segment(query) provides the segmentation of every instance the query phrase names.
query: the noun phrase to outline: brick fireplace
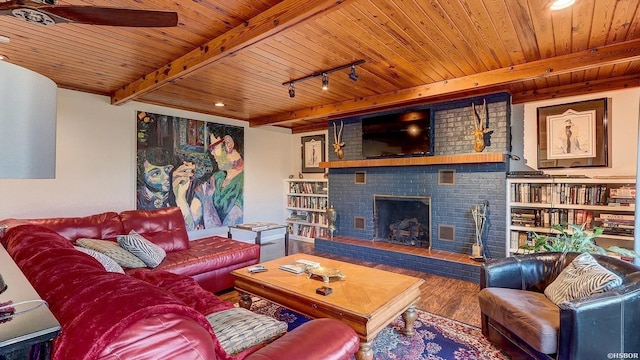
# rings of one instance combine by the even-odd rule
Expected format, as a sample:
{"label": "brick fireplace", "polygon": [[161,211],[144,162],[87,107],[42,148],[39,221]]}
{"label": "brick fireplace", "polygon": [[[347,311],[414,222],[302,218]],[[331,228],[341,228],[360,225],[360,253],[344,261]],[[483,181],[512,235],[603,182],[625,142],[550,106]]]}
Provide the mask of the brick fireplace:
{"label": "brick fireplace", "polygon": [[[379,241],[374,208],[374,197],[381,194],[399,198],[430,198],[430,215],[428,220],[429,244],[431,250],[470,255],[475,232],[471,209],[476,204],[488,201],[485,248],[491,258],[505,257],[506,205],[506,174],[509,160],[496,163],[467,163],[409,166],[352,167],[329,168],[329,202],[335,207],[338,214],[336,236],[372,242]],[[434,152],[436,156],[474,153],[473,128],[473,118],[471,114],[471,103],[480,104],[486,98],[489,130],[485,152],[503,154],[509,150],[510,116],[510,96],[506,94],[494,94],[486,96],[444,103],[423,105],[430,108],[435,117]],[[359,118],[344,119],[343,140],[346,144],[344,160],[361,160],[361,123]],[[352,251],[323,241],[316,241],[316,249],[337,254]],[[471,277],[475,282],[479,279],[475,272],[457,277]],[[334,153],[330,152],[329,161],[338,161]],[[447,172],[448,182],[443,182],[443,171]],[[399,260],[399,264],[389,264],[400,267],[406,260]],[[330,129],[329,138],[334,136]],[[359,257],[357,249],[353,254]]]}
{"label": "brick fireplace", "polygon": [[431,204],[430,197],[381,195],[376,194],[373,199],[374,207],[373,221],[374,223],[374,241],[378,241],[410,246],[415,246],[429,249],[431,236],[430,217]]}

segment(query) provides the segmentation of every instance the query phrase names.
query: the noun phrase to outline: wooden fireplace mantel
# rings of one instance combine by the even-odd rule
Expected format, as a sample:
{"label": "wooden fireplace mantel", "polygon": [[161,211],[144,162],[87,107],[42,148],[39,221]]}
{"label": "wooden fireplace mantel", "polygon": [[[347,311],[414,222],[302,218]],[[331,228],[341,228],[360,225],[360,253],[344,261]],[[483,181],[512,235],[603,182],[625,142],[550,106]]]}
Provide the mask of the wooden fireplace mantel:
{"label": "wooden fireplace mantel", "polygon": [[491,163],[501,163],[506,161],[506,155],[503,153],[470,153],[468,154],[440,155],[435,156],[415,157],[386,158],[376,159],[346,160],[338,161],[320,162],[319,166],[322,168],[343,168],[366,167],[413,166],[435,165],[456,164]]}

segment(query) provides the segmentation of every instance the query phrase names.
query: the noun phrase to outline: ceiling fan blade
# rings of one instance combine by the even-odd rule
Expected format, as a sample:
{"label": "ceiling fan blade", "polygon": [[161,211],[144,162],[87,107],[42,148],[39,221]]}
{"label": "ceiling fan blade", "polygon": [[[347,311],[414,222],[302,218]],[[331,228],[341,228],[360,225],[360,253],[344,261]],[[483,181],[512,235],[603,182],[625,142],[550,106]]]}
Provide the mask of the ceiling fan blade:
{"label": "ceiling fan blade", "polygon": [[137,27],[172,27],[177,26],[178,20],[177,12],[169,11],[144,10],[134,9],[125,9],[109,7],[80,6],[66,5],[58,5],[56,6],[43,6],[38,8],[38,10],[66,19],[70,21],[84,24],[114,26]]}
{"label": "ceiling fan blade", "polygon": [[17,0],[10,0],[6,1],[0,1],[0,11],[9,10],[11,10],[17,7],[18,7]]}

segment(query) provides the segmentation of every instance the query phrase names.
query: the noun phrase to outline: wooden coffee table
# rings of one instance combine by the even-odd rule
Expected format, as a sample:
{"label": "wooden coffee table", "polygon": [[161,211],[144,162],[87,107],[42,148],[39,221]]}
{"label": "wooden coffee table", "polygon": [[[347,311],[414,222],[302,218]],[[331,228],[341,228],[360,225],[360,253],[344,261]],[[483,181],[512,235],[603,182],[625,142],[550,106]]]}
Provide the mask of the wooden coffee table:
{"label": "wooden coffee table", "polygon": [[[295,254],[278,259],[262,263],[269,271],[258,273],[249,273],[246,268],[234,270],[232,274],[236,277],[235,286],[241,297],[240,305],[246,308],[251,307],[251,295],[265,299],[290,309],[311,318],[334,318],[342,321],[354,329],[361,339],[360,347],[356,355],[357,359],[373,359],[371,344],[376,335],[401,314],[406,324],[403,333],[408,336],[414,336],[415,305],[420,296],[420,286],[425,280],[404,275],[305,254]],[[322,279],[308,278],[307,274],[295,274],[278,269],[279,265],[290,263],[299,259],[303,259],[319,262],[321,266],[340,270],[346,276],[341,280],[333,279],[328,283],[323,283]],[[322,286],[332,287],[332,293],[326,296],[316,294],[316,289]]]}

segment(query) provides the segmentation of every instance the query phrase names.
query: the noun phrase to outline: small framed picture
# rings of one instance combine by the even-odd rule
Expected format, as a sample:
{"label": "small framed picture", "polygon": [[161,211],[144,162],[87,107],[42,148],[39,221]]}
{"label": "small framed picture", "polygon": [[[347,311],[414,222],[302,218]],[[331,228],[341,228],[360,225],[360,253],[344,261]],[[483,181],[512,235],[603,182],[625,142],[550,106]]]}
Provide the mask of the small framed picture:
{"label": "small framed picture", "polygon": [[590,167],[608,166],[609,148],[609,114],[610,108],[609,99],[604,98],[572,103],[537,108],[538,126],[538,169],[551,168]]}
{"label": "small framed picture", "polygon": [[316,135],[312,136],[308,136],[302,137],[302,173],[323,173],[324,169],[320,167],[320,162],[325,161],[325,135]]}

